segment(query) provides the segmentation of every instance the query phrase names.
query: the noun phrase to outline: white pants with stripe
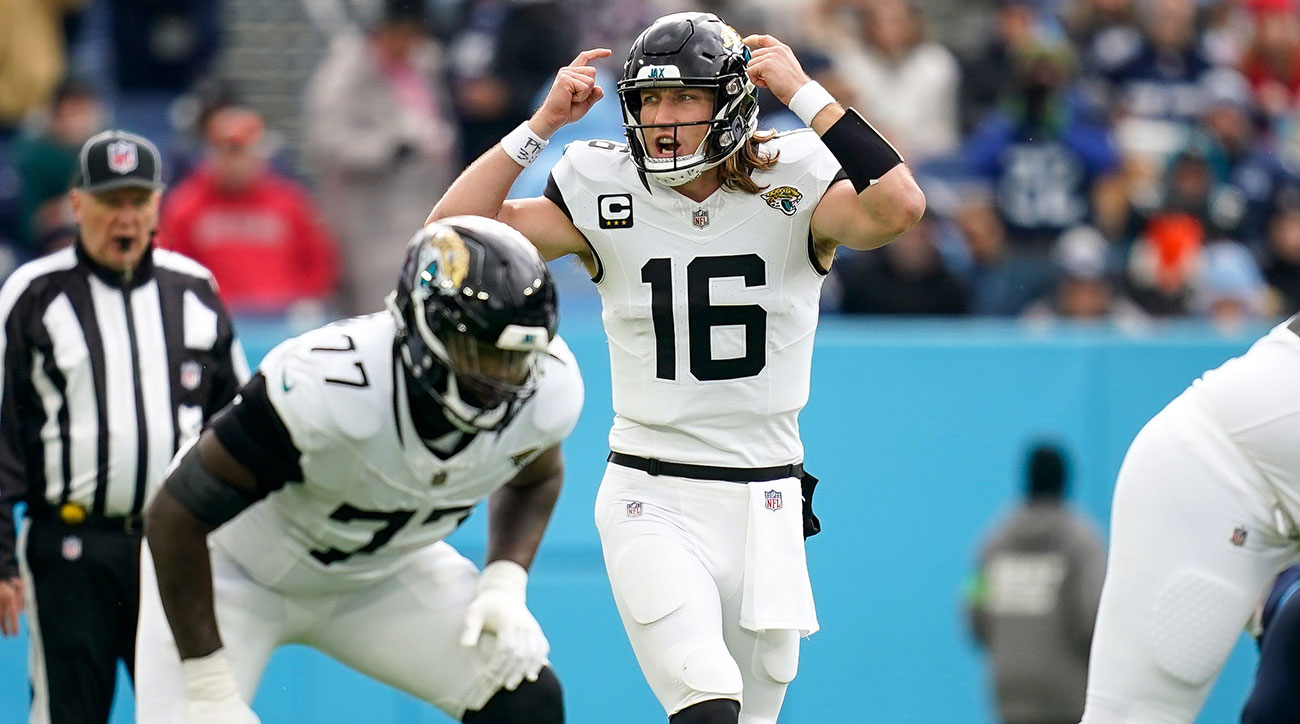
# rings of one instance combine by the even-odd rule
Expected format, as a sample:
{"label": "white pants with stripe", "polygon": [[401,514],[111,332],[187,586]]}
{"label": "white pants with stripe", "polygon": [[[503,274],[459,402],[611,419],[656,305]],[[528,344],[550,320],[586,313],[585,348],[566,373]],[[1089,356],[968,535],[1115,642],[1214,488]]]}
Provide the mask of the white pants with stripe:
{"label": "white pants with stripe", "polygon": [[[495,639],[486,634],[475,649],[462,647],[458,641],[466,610],[476,593],[478,569],[443,541],[413,554],[409,565],[394,577],[364,589],[335,592],[328,589],[328,574],[322,574],[322,591],[313,595],[286,595],[256,583],[218,547],[211,551],[216,615],[223,642],[245,700],[251,703],[267,662],[275,648],[285,643],[300,643],[319,650],[351,668],[434,705],[453,718],[460,719],[466,710],[465,699],[483,673]],[[185,720],[186,692],[175,645],[162,608],[151,558],[147,551],[142,556],[142,590],[136,666],[137,718],[138,724],[175,724]]]}

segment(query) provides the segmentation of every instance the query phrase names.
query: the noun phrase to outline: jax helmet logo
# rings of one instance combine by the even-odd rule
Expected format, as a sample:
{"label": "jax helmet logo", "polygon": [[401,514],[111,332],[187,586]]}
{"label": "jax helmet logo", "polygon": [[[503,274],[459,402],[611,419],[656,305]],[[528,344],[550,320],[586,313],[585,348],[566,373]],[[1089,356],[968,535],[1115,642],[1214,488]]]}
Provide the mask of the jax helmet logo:
{"label": "jax helmet logo", "polygon": [[460,235],[453,230],[448,229],[435,235],[422,247],[417,263],[422,270],[420,274],[420,286],[430,291],[437,291],[443,294],[453,294],[458,290],[468,273],[469,265],[469,251]]}
{"label": "jax helmet logo", "polygon": [[792,186],[780,186],[760,195],[770,207],[779,210],[787,216],[792,216],[796,213],[798,205],[804,195]]}

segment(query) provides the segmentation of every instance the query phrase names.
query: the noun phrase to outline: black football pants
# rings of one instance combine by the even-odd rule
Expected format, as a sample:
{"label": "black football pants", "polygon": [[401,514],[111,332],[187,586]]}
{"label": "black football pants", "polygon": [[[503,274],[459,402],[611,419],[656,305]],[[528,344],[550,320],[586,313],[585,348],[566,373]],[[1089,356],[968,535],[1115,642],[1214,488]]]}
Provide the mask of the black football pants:
{"label": "black football pants", "polygon": [[32,690],[33,721],[54,724],[101,724],[108,721],[116,684],[117,662],[120,658],[133,676],[135,635],[138,614],[140,535],[89,526],[68,526],[52,518],[29,519],[25,553],[27,598],[33,605],[26,613],[31,636],[33,667],[29,673]]}

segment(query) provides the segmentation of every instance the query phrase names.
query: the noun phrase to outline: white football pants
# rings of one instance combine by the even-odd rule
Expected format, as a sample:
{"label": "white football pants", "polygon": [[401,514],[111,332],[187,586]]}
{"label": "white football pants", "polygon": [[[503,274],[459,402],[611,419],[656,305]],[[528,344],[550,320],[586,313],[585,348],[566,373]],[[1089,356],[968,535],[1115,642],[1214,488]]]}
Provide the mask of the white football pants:
{"label": "white football pants", "polygon": [[[313,595],[287,595],[257,584],[218,546],[211,550],[215,607],[220,633],[244,699],[251,703],[271,652],[281,644],[300,643],[319,650],[351,668],[423,700],[459,721],[466,709],[464,699],[484,674],[496,638],[486,633],[475,648],[462,647],[458,642],[466,609],[477,593],[477,567],[443,541],[412,554],[409,565],[394,577],[359,590],[329,591],[327,573],[322,574],[322,588]],[[142,589],[135,676],[138,724],[178,724],[185,721],[186,693],[177,650],[160,602],[152,559],[146,548],[142,556]]]}
{"label": "white football pants", "polygon": [[730,698],[742,702],[740,724],[774,724],[798,664],[799,632],[792,630],[749,631],[739,626],[745,564],[749,493],[745,484],[658,476],[610,463],[597,496],[595,515],[615,602],[642,671],[656,697],[669,715],[709,699]]}
{"label": "white football pants", "polygon": [[[1258,602],[1278,571],[1300,556],[1288,530],[1275,513],[1276,503],[1252,462],[1205,411],[1197,390],[1190,390],[1154,417],[1135,438],[1121,466],[1114,495],[1108,565],[1092,646],[1084,724],[1188,724],[1194,721],[1211,687]],[[1300,444],[1300,426],[1295,426],[1290,440]]]}

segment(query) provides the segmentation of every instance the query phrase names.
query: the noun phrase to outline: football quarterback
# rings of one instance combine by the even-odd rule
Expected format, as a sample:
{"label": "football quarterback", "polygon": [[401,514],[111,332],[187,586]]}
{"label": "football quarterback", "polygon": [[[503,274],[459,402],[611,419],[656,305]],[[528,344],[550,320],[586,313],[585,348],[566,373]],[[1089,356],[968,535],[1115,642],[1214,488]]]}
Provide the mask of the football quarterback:
{"label": "football quarterback", "polygon": [[[839,246],[865,250],[883,245],[919,220],[925,199],[893,147],[855,111],[845,109],[805,74],[790,48],[769,35],[742,36],[710,12],[665,15],[641,33],[629,50],[617,88],[627,142],[574,141],[552,170],[543,197],[505,200],[511,185],[559,127],[580,118],[603,96],[592,63],[611,55],[608,49],[585,50],[560,71],[538,112],[463,172],[434,207],[432,220],[467,212],[495,217],[517,228],[549,259],[573,254],[584,262],[601,295],[611,360],[614,418],[607,469],[596,502],[596,520],[616,603],[643,673],[673,724],[774,723],[798,664],[799,636],[818,629],[804,552],[804,537],[819,529],[810,507],[814,478],[804,473],[797,417],[807,400],[820,288]],[[811,128],[784,134],[758,131],[758,88],[767,88]]]}

